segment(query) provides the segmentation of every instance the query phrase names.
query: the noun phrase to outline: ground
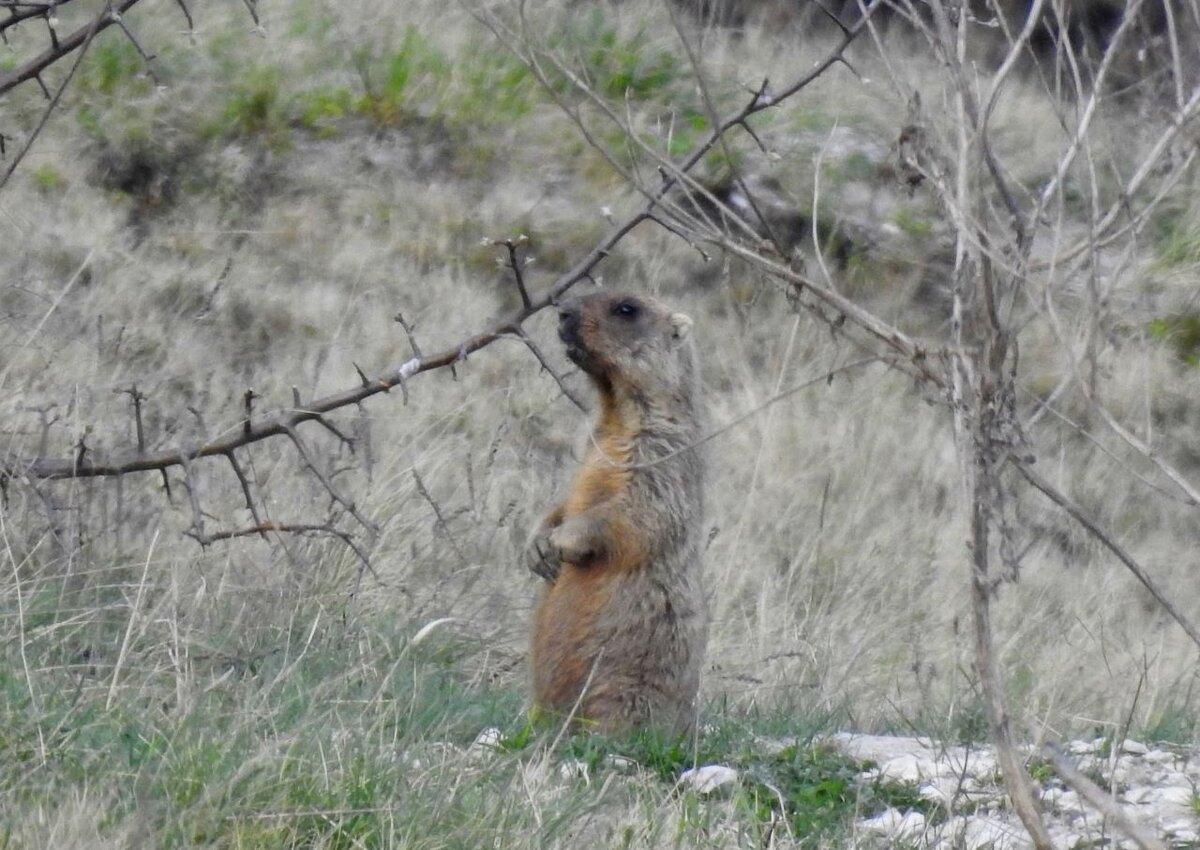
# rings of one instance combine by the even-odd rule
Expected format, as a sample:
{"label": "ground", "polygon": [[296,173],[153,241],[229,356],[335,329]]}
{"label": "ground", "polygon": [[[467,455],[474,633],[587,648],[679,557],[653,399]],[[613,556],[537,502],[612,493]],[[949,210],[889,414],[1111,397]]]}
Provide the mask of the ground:
{"label": "ground", "polygon": [[[884,811],[902,791],[858,784],[859,769],[818,744],[833,731],[917,733],[958,745],[986,734],[972,645],[961,469],[945,398],[881,363],[818,379],[862,355],[834,317],[794,310],[785,286],[717,247],[693,245],[645,221],[594,272],[597,283],[651,293],[694,317],[712,429],[706,566],[713,622],[702,696],[705,734],[680,749],[658,742],[590,743],[526,725],[524,641],[538,582],[519,568],[524,537],[573,468],[586,417],[520,340],[511,337],[329,417],[354,448],[314,422],[301,427],[305,447],[366,524],[333,499],[286,437],[259,442],[237,456],[263,518],[318,530],[197,543],[195,538],[252,525],[238,476],[224,457],[115,480],[7,481],[0,509],[0,796],[6,846],[634,846],[859,841],[855,810]],[[199,10],[192,37],[170,3],[129,12],[128,23],[157,56],[152,70],[116,27],[97,39],[41,136],[0,193],[0,457],[67,457],[137,450],[131,388],[140,392],[146,451],[163,451],[241,429],[251,389],[253,417],[347,389],[414,356],[455,346],[521,302],[496,240],[528,236],[528,287],[542,292],[642,201],[629,181],[655,178],[655,155],[683,158],[712,125],[680,34],[691,39],[719,114],[743,105],[766,77],[781,87],[830,49],[835,29],[698,30],[659,3],[531,5],[525,37],[546,51],[535,70],[470,11],[429,2],[333,4],[294,0],[265,9],[257,32],[240,5]],[[1037,467],[1104,524],[1193,620],[1200,615],[1194,572],[1196,506],[1162,468],[1200,480],[1197,266],[1200,226],[1189,165],[1133,236],[1031,276],[1020,301],[1018,402]],[[906,184],[896,141],[914,112],[903,86],[921,89],[925,121],[949,109],[937,62],[902,32],[861,42],[823,77],[705,157],[696,178],[729,198],[743,174],[810,273],[936,351],[951,322],[952,227],[929,187]],[[1021,567],[995,594],[995,634],[1014,717],[1053,736],[1196,743],[1196,647],[1107,549],[1036,492],[1016,487],[1007,508]],[[1087,153],[1098,195],[1072,170],[1059,227],[1038,232],[1037,258],[1086,233],[1092,212],[1158,137],[1169,109],[1140,94],[1105,104]],[[994,107],[996,149],[1013,184],[1033,198],[1071,137],[1028,67]],[[755,778],[717,807],[673,785],[680,771],[699,762],[729,763]],[[47,105],[32,82],[4,96],[0,132],[23,141]],[[587,403],[588,384],[561,355],[548,310],[524,326],[569,390]],[[488,726],[502,730],[503,752],[480,761],[469,745]],[[1157,460],[1139,455],[1084,395],[1083,384]],[[43,46],[39,30],[0,60],[0,75]],[[598,765],[589,782],[565,778],[559,768],[575,758]],[[600,765],[613,752],[650,766],[629,775]],[[787,735],[799,743],[782,761],[759,745]],[[623,133],[597,108],[598,98],[635,131]]]}

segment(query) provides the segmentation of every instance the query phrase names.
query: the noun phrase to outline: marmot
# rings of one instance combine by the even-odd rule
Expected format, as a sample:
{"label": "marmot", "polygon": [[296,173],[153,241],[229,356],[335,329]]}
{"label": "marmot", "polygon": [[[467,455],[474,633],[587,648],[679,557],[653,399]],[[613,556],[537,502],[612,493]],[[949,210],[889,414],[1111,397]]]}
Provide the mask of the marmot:
{"label": "marmot", "polygon": [[680,734],[691,726],[707,635],[706,602],[700,580],[703,549],[704,461],[697,443],[703,435],[696,358],[690,334],[692,320],[645,296],[597,293],[559,305],[559,335],[570,359],[589,375],[599,394],[599,410],[585,458],[567,497],[542,522],[526,549],[528,567],[548,581],[534,617],[531,652],[534,711],[565,719],[575,707],[580,726],[608,731],[647,727]]}

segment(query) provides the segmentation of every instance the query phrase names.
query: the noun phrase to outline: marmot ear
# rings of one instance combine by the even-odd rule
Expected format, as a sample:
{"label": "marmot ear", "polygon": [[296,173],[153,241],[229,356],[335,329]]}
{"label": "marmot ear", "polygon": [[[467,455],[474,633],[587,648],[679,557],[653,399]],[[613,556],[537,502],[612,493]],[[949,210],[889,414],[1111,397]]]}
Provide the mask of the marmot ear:
{"label": "marmot ear", "polygon": [[677,312],[670,315],[671,335],[673,339],[680,342],[686,339],[689,335],[694,321],[688,316],[682,313]]}

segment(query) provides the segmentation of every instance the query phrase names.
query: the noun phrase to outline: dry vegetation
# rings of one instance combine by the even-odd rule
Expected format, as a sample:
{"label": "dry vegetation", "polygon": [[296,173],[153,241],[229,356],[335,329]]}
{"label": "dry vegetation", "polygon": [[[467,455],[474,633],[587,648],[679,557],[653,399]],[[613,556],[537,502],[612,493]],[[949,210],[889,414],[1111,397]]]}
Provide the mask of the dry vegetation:
{"label": "dry vegetation", "polygon": [[[696,30],[661,4],[532,4],[536,28],[496,35],[465,9],[444,4],[291,0],[262,7],[261,34],[236,3],[198,9],[191,37],[170,2],[128,14],[158,79],[116,29],[98,36],[45,130],[0,194],[0,462],[122,453],[139,445],[129,389],[138,388],[147,451],[163,452],[242,429],[248,388],[256,415],[356,386],[413,356],[398,311],[424,353],[451,348],[520,303],[503,250],[484,241],[528,235],[527,282],[536,296],[643,201],[628,179],[654,183],[657,155],[683,157],[712,126],[680,35],[699,47],[706,92],[722,116],[744,104],[764,77],[781,86],[830,50],[836,30]],[[508,335],[465,359],[327,417],[354,448],[314,422],[300,428],[306,450],[365,523],[330,495],[286,437],[259,441],[238,455],[262,520],[314,528],[198,544],[194,538],[253,525],[234,469],[221,457],[114,479],[4,479],[0,526],[0,846],[509,846],[648,846],[705,841],[721,847],[789,837],[742,798],[705,808],[658,780],[567,782],[523,735],[524,638],[537,580],[519,570],[519,545],[574,461],[582,415],[521,339]],[[851,728],[973,738],[987,732],[970,622],[968,512],[947,397],[894,364],[876,363],[808,383],[861,358],[864,336],[830,310],[798,310],[787,284],[719,245],[696,245],[645,221],[595,271],[601,283],[655,294],[695,317],[713,425],[738,422],[711,440],[709,584],[713,612],[703,714],[717,730],[701,750],[720,759],[753,735]],[[1103,245],[1086,237],[1167,127],[1173,99],[1147,86],[1102,102],[1087,146],[1038,226],[1031,256],[1043,262],[1083,237],[1077,258],[1027,270],[1010,317],[1020,353],[1016,402],[1038,473],[1070,495],[1152,574],[1187,618],[1199,620],[1197,505],[1166,471],[1200,483],[1200,216],[1195,208],[1194,126],[1128,203],[1140,226]],[[735,131],[695,171],[706,186],[728,185],[731,172],[774,181],[804,217],[791,223],[809,275],[937,352],[951,343],[954,222],[928,183],[907,192],[894,143],[922,95],[917,123],[954,153],[953,92],[915,35],[863,36],[843,64],[752,123],[766,150]],[[1009,469],[1003,522],[1021,571],[992,598],[996,649],[1018,735],[1146,735],[1194,744],[1199,706],[1196,645],[1102,544]],[[1051,178],[1079,108],[1047,97],[1044,74],[1018,69],[991,117],[992,145],[1023,205]],[[23,141],[46,107],[38,87],[27,83],[2,98],[0,132]],[[586,399],[586,384],[559,352],[548,311],[524,325],[569,389]],[[489,761],[456,749],[492,723],[521,742]],[[0,75],[45,45],[30,34],[0,60]],[[635,132],[607,122],[596,98]],[[1147,459],[1105,415],[1155,454]],[[508,48],[542,63],[531,72]]]}

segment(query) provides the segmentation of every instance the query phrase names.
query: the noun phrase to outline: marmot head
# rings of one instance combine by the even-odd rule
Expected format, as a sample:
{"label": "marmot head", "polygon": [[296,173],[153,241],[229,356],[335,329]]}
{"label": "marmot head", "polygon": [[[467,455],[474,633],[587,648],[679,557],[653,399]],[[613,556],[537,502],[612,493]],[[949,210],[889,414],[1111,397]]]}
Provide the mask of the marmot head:
{"label": "marmot head", "polygon": [[680,404],[690,409],[695,391],[695,356],[691,338],[692,319],[649,297],[629,294],[601,292],[562,302],[559,306],[559,335],[566,347],[568,357],[593,378],[602,391],[608,391],[656,407],[678,408]]}

